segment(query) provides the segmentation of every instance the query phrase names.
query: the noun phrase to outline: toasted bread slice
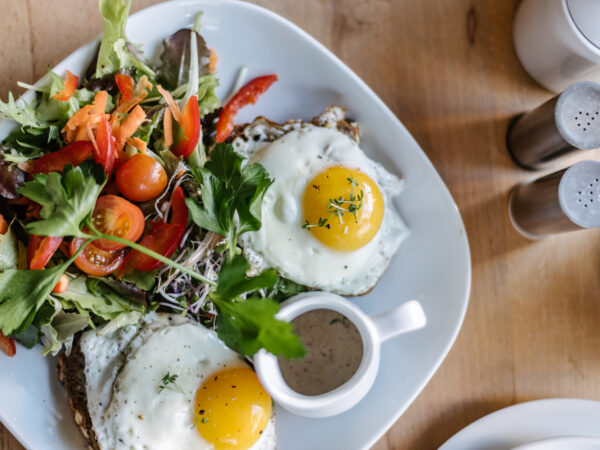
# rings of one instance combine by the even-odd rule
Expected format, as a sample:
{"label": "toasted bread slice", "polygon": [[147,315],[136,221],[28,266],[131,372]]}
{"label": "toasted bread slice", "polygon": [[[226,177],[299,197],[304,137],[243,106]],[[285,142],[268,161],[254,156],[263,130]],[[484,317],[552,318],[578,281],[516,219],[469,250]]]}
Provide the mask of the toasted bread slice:
{"label": "toasted bread slice", "polygon": [[87,439],[89,448],[93,450],[101,450],[101,447],[97,440],[97,437],[94,431],[91,418],[88,409],[88,404],[86,388],[86,380],[84,371],[85,365],[85,357],[81,350],[80,343],[80,335],[76,335],[70,354],[68,356],[63,353],[59,356],[57,365],[58,377],[67,392],[70,406],[73,411],[75,420],[83,435]]}

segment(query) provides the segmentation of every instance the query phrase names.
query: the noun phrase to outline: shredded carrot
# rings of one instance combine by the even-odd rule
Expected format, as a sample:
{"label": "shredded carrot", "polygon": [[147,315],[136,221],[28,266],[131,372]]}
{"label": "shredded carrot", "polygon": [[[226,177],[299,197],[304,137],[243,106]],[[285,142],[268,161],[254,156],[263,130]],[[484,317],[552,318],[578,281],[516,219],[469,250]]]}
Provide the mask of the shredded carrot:
{"label": "shredded carrot", "polygon": [[181,169],[177,172],[176,177],[177,179],[181,178],[185,173],[185,170],[183,169]]}
{"label": "shredded carrot", "polygon": [[139,152],[144,153],[146,153],[147,147],[147,146],[146,142],[139,138],[135,137],[136,138],[128,138],[126,141],[127,144],[132,146],[136,148]]}
{"label": "shredded carrot", "polygon": [[105,112],[106,105],[108,98],[108,92],[102,90],[97,92],[92,104],[85,106],[79,110],[71,117],[62,130],[65,142],[67,143],[78,140],[89,140],[88,133],[88,127],[94,130],[98,123],[102,120],[102,116]]}
{"label": "shredded carrot", "polygon": [[92,145],[93,145],[97,155],[101,154],[100,153],[94,134],[91,126],[88,122],[86,129],[87,127],[87,136],[89,141],[91,141]]}
{"label": "shredded carrot", "polygon": [[105,113],[106,105],[108,98],[108,92],[100,89],[97,93],[92,104],[93,109],[92,114],[95,115],[101,115]]}
{"label": "shredded carrot", "polygon": [[216,72],[216,68],[218,60],[218,56],[216,52],[212,49],[209,49],[210,56],[209,65],[209,70],[212,75]]}
{"label": "shredded carrot", "polygon": [[157,89],[161,95],[162,95],[170,110],[174,119],[179,123],[183,122],[182,121],[182,114],[179,107],[169,92],[164,89],[159,85],[157,85]]}
{"label": "shredded carrot", "polygon": [[0,214],[0,234],[3,235],[7,233],[9,227],[8,224],[4,218],[3,215]]}
{"label": "shredded carrot", "polygon": [[87,105],[80,109],[71,117],[62,130],[64,137],[65,142],[68,143],[74,141],[76,137],[78,131],[81,124],[84,123],[88,115],[92,110],[92,105]]}
{"label": "shredded carrot", "polygon": [[173,143],[172,124],[172,115],[169,108],[166,108],[164,111],[163,121],[164,135],[164,143],[167,148],[170,148]]}
{"label": "shredded carrot", "polygon": [[127,100],[121,98],[119,103],[116,108],[113,114],[122,114],[127,112],[136,105],[146,98],[149,90],[153,89],[153,85],[148,79],[145,75],[140,78],[137,84],[135,90],[131,99]]}
{"label": "shredded carrot", "polygon": [[137,104],[135,107],[124,120],[120,125],[116,132],[113,133],[116,140],[116,147],[118,150],[122,150],[124,146],[127,139],[132,136],[139,126],[143,123],[146,118],[146,115],[143,109]]}

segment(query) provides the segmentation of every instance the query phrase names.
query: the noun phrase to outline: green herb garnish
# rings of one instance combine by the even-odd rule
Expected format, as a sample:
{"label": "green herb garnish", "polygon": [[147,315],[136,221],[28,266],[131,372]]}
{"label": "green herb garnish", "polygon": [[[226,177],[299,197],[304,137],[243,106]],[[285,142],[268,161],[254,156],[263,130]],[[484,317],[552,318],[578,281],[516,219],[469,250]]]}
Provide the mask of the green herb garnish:
{"label": "green herb garnish", "polygon": [[343,196],[333,199],[329,199],[327,206],[328,211],[330,212],[328,216],[324,218],[320,216],[316,224],[311,224],[307,219],[301,228],[308,229],[315,227],[323,227],[328,226],[331,218],[335,216],[339,219],[341,224],[345,223],[343,219],[346,214],[350,214],[354,217],[355,223],[358,223],[357,213],[362,207],[364,194],[362,189],[359,194],[355,195],[354,190],[359,184],[357,180],[350,176],[347,179],[352,188],[347,200]]}
{"label": "green herb garnish", "polygon": [[163,392],[162,391],[167,388],[170,389],[175,390],[183,394],[185,392],[177,385],[176,380],[178,377],[177,373],[172,375],[168,371],[163,377],[161,381],[162,381],[162,383],[159,387],[159,392]]}
{"label": "green herb garnish", "polygon": [[[241,169],[243,157],[236,153],[231,144],[217,144],[210,153],[210,159],[204,167],[191,170],[200,186],[202,198],[201,202],[194,199],[187,198],[186,203],[189,209],[192,220],[199,226],[225,237],[230,260],[235,255],[238,236],[246,232],[259,230],[261,226],[261,210],[262,200],[268,188],[273,182],[264,168],[258,164],[251,164]],[[236,213],[239,220],[236,227],[234,219]]]}

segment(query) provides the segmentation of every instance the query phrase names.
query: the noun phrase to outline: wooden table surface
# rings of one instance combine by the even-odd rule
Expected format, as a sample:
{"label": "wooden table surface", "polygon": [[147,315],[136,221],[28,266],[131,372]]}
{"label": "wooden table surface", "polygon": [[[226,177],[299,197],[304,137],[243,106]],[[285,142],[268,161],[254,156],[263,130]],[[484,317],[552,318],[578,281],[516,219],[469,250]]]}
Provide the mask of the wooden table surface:
{"label": "wooden table surface", "polygon": [[[551,96],[526,75],[515,56],[511,39],[512,20],[518,0],[260,0],[256,2],[290,19],[325,44],[371,86],[413,134],[448,185],[463,216],[470,242],[473,268],[471,298],[464,325],[450,353],[426,388],[386,435],[375,445],[375,449],[434,449],[471,422],[491,412],[519,402],[550,397],[580,397],[600,400],[600,231],[575,232],[532,243],[514,232],[507,215],[507,195],[513,185],[532,175],[514,167],[505,150],[505,131],[512,115],[533,108]],[[77,9],[73,0],[0,0],[0,98],[5,99],[17,81],[34,82],[50,67],[102,30],[96,0],[77,1]],[[0,424],[0,450],[22,448]],[[134,11],[153,4],[155,0],[134,0]],[[599,157],[595,150],[587,157]]]}

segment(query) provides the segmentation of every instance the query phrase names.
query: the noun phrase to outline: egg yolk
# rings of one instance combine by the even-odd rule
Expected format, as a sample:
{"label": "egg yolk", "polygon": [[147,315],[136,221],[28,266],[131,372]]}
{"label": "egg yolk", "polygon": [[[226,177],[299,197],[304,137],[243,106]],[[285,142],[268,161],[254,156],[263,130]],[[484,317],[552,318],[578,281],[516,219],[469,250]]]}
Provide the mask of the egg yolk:
{"label": "egg yolk", "polygon": [[349,252],[360,248],[367,244],[376,234],[382,223],[384,211],[384,204],[383,197],[376,183],[369,177],[360,171],[338,166],[329,168],[315,176],[307,185],[303,198],[304,220],[304,228],[308,229],[322,243],[338,251]]}
{"label": "egg yolk", "polygon": [[271,414],[272,402],[270,397],[260,383],[254,371],[248,367],[242,367],[223,370],[215,373],[201,385],[196,394],[196,426],[200,434],[205,440],[214,445],[215,449],[246,449],[252,446],[258,440],[268,424]]}

